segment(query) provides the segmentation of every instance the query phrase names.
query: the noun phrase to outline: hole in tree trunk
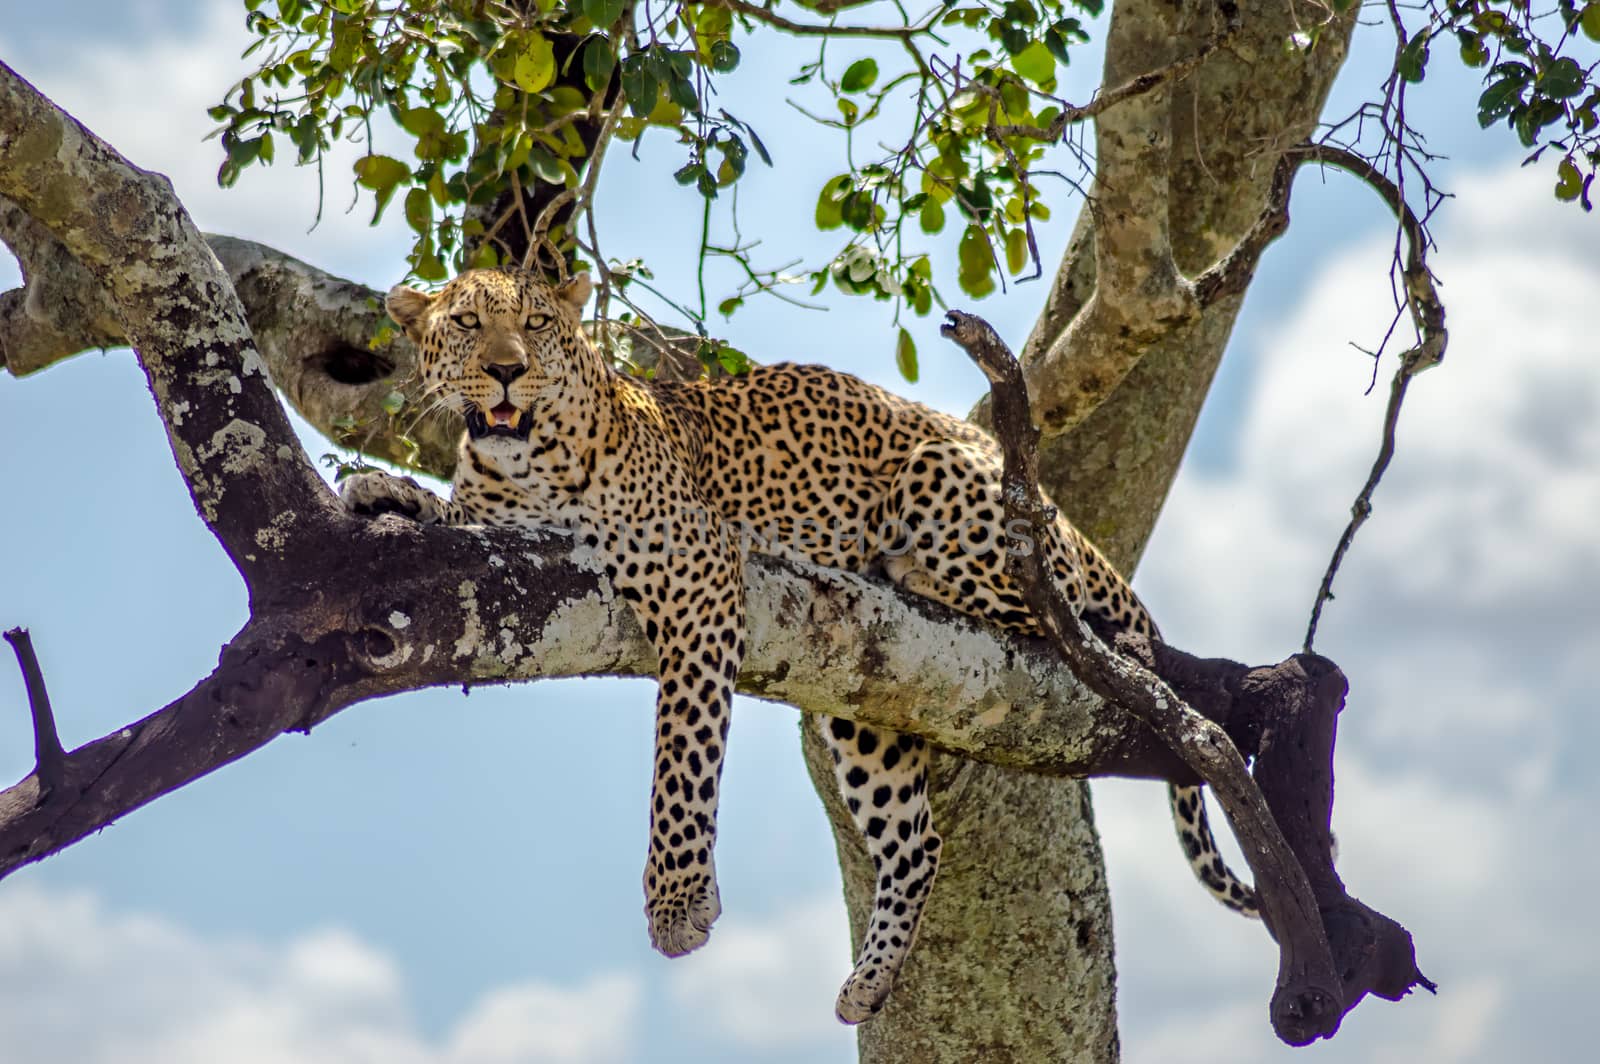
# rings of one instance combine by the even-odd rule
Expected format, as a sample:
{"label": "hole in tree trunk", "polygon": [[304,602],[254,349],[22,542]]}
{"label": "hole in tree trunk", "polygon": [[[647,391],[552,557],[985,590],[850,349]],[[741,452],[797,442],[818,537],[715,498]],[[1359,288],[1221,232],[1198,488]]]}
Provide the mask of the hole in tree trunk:
{"label": "hole in tree trunk", "polygon": [[314,360],[326,375],[340,383],[350,385],[361,385],[368,384],[388,376],[395,370],[393,362],[376,352],[349,344],[337,344],[317,356]]}

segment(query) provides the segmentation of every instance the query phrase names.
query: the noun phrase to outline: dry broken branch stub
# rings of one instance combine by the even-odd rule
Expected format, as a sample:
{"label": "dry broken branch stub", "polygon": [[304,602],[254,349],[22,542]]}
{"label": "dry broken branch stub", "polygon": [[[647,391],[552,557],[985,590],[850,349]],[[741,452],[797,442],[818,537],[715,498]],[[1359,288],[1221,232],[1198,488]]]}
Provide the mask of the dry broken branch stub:
{"label": "dry broken branch stub", "polygon": [[36,775],[41,796],[57,790],[63,780],[65,768],[65,753],[61,745],[43,674],[27,630],[19,627],[7,630],[3,636],[12,647],[24,680],[35,739]]}
{"label": "dry broken branch stub", "polygon": [[[1344,1014],[1368,991],[1395,998],[1417,984],[1431,987],[1416,969],[1408,932],[1347,896],[1333,869],[1328,825],[1331,815],[1333,722],[1343,704],[1344,680],[1332,663],[1311,656],[1279,666],[1310,676],[1263,706],[1290,706],[1252,724],[1261,728],[1259,757],[1274,768],[1272,789],[1280,804],[1274,808],[1247,772],[1241,752],[1217,724],[1184,703],[1164,681],[1101,644],[1048,575],[1037,552],[1008,554],[1007,567],[1043,628],[1077,674],[1110,705],[1121,708],[1151,727],[1218,795],[1254,873],[1265,921],[1281,947],[1278,983],[1269,1011],[1281,1039],[1296,1046],[1334,1034]],[[953,310],[941,331],[963,348],[991,381],[995,429],[1004,453],[1003,493],[1008,519],[1035,529],[1055,516],[1044,507],[1037,484],[1035,453],[1038,441],[1021,366],[991,327],[979,317]],[[1278,807],[1297,809],[1298,845],[1290,845],[1275,813]],[[1309,728],[1326,742],[1283,741],[1283,734]]]}

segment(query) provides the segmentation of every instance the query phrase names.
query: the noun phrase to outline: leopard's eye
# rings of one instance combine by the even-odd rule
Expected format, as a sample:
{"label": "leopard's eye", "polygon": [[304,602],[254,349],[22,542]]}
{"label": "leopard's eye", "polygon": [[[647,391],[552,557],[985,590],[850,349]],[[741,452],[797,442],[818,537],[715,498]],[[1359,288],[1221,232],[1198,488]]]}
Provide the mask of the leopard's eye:
{"label": "leopard's eye", "polygon": [[528,331],[537,331],[542,329],[549,325],[552,319],[549,314],[536,312],[529,314],[525,322],[525,329]]}
{"label": "leopard's eye", "polygon": [[478,328],[480,323],[478,315],[472,312],[466,312],[460,314],[452,315],[450,319],[462,328],[470,330]]}

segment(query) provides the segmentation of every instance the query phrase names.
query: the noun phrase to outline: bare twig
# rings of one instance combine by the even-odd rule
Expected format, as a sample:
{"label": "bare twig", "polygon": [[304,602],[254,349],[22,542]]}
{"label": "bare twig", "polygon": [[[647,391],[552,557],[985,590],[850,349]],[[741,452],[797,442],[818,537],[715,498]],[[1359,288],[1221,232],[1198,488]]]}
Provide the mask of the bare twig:
{"label": "bare twig", "polygon": [[1417,334],[1417,343],[1400,355],[1384,419],[1379,450],[1366,481],[1351,507],[1351,518],[1338,541],[1320,585],[1311,612],[1303,647],[1311,652],[1324,604],[1333,598],[1332,584],[1357,531],[1371,514],[1373,496],[1394,455],[1398,421],[1411,378],[1443,361],[1448,340],[1444,306],[1426,261],[1427,239],[1423,224],[1408,205],[1399,186],[1362,157],[1349,150],[1328,145],[1309,145],[1292,150],[1303,162],[1318,162],[1341,169],[1360,179],[1382,197],[1396,215],[1408,246],[1404,274],[1406,300]]}
{"label": "bare twig", "polygon": [[[1270,1009],[1273,1026],[1284,1041],[1297,1046],[1334,1033],[1345,1010],[1341,985],[1310,882],[1249,773],[1242,756],[1221,728],[1189,707],[1165,682],[1102,645],[1055,581],[1048,577],[1042,550],[1010,550],[1005,570],[1021,590],[1033,616],[1079,677],[1109,703],[1123,708],[1157,732],[1196,774],[1212,786],[1227,814],[1254,874],[1264,918],[1280,945],[1278,985]],[[1037,484],[1038,429],[1034,426],[1021,364],[985,320],[953,310],[940,331],[961,346],[991,381],[995,430],[1004,453],[1003,495],[1008,528],[1018,521],[1034,531],[1034,544],[1056,517],[1053,509],[1044,506]]]}
{"label": "bare twig", "polygon": [[27,630],[18,626],[4,633],[5,640],[11,644],[23,676],[31,714],[35,740],[36,771],[41,798],[52,792],[65,781],[65,753],[60,742],[43,675]]}

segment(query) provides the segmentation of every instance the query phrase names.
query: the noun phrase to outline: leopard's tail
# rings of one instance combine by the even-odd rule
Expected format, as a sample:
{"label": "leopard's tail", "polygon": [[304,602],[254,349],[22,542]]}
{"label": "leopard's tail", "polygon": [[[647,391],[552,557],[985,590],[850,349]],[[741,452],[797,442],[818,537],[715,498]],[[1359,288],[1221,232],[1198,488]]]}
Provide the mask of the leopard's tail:
{"label": "leopard's tail", "polygon": [[1224,863],[1209,825],[1203,798],[1203,788],[1199,786],[1183,787],[1169,784],[1169,802],[1180,842],[1194,874],[1213,896],[1225,906],[1249,918],[1260,918],[1260,910],[1257,896],[1254,890],[1239,879]]}

